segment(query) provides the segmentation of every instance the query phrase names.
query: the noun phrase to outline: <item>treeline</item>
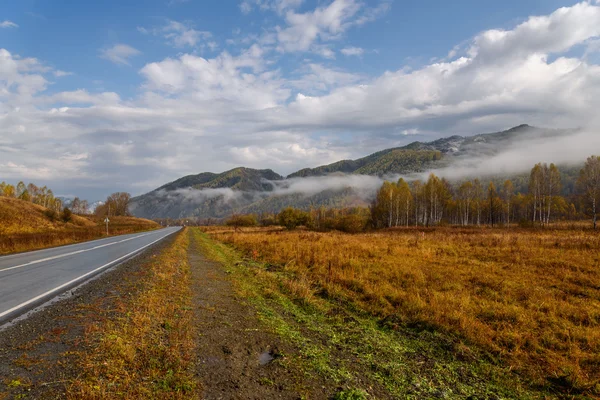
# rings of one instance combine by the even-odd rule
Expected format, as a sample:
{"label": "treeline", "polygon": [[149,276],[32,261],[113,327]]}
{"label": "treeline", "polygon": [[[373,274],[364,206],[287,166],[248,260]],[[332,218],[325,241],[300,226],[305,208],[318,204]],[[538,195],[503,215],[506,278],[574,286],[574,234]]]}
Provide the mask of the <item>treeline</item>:
{"label": "treeline", "polygon": [[[229,226],[240,227],[279,225],[291,229],[301,226],[317,230],[338,230],[346,232],[359,232],[369,228],[374,229],[397,227],[453,225],[507,225],[517,223],[522,226],[545,226],[556,220],[577,220],[592,216],[594,229],[596,225],[597,208],[600,201],[600,157],[589,157],[580,173],[575,192],[572,196],[561,196],[561,171],[553,164],[538,163],[530,171],[528,189],[526,193],[517,192],[511,180],[505,180],[499,188],[493,181],[483,183],[479,178],[454,184],[431,173],[427,181],[416,180],[411,182],[401,179],[397,182],[384,182],[369,208],[327,209],[323,207],[306,211],[288,207],[277,214],[264,213],[257,215],[234,215],[224,223]],[[196,221],[187,219],[188,224],[209,224],[216,221]]]}
{"label": "treeline", "polygon": [[61,199],[55,198],[52,190],[45,186],[39,187],[32,183],[30,183],[26,186],[22,180],[15,186],[2,181],[0,184],[0,196],[16,198],[39,205],[59,213],[63,211],[63,203]]}
{"label": "treeline", "polygon": [[[262,213],[258,215],[250,214],[238,214],[234,215],[225,221],[225,225],[234,227],[235,228],[261,226],[265,227],[272,226],[282,226],[289,230],[293,230],[301,226],[311,229],[322,231],[337,230],[350,233],[355,233],[363,231],[369,226],[370,218],[370,211],[366,208],[360,207],[340,209],[323,207],[306,211],[290,207],[287,207],[277,214],[271,213]],[[199,225],[209,225],[204,221],[197,221],[198,226]],[[195,221],[190,222],[188,219],[188,224],[192,225]]]}
{"label": "treeline", "polygon": [[587,161],[579,176],[576,193],[568,198],[560,195],[562,186],[560,172],[554,164],[538,163],[532,169],[529,176],[528,193],[515,193],[514,184],[508,179],[499,188],[493,182],[483,183],[478,179],[455,184],[431,174],[426,182],[417,180],[409,183],[402,179],[397,182],[385,182],[378,192],[371,206],[371,222],[375,228],[384,228],[403,226],[434,226],[444,224],[465,225],[508,225],[515,222],[525,225],[547,225],[556,219],[572,220],[592,216],[595,230],[596,226],[597,205],[600,200],[600,157],[591,156]]}
{"label": "treeline", "polygon": [[[15,198],[26,201],[42,206],[56,213],[61,213],[68,208],[68,214],[72,213],[82,215],[90,214],[90,207],[89,202],[78,197],[73,198],[73,200],[64,202],[61,199],[54,197],[53,191],[45,186],[39,187],[32,183],[25,185],[22,180],[15,186],[2,181],[0,184],[0,196]],[[105,202],[97,206],[93,213],[98,216],[130,216],[129,205],[131,198],[131,194],[124,192],[117,192],[108,196]]]}

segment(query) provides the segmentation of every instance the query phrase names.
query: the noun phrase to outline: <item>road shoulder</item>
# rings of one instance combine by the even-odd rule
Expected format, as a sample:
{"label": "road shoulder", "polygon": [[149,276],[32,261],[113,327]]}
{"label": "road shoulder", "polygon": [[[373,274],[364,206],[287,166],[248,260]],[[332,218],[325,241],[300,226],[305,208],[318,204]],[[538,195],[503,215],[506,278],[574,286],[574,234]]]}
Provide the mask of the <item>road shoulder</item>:
{"label": "road shoulder", "polygon": [[81,374],[80,363],[82,354],[90,351],[94,344],[90,339],[90,334],[94,329],[107,321],[117,318],[124,311],[120,308],[125,300],[142,289],[143,283],[139,278],[145,274],[144,268],[173,243],[178,235],[174,234],[135,257],[116,267],[73,292],[71,296],[63,299],[0,331],[0,398],[29,398],[33,399],[66,398],[72,384]]}

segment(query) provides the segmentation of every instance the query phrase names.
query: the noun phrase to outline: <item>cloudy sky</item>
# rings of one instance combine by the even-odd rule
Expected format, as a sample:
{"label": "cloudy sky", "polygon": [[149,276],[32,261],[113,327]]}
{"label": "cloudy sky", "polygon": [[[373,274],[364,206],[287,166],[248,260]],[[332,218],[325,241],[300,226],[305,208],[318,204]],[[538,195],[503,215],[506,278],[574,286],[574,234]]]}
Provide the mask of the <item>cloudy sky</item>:
{"label": "cloudy sky", "polygon": [[239,166],[270,168],[282,174],[346,158],[356,158],[384,148],[456,134],[467,135],[505,129],[523,123],[545,127],[586,127],[600,111],[600,0],[578,2],[550,0],[461,1],[433,0],[143,0],[67,1],[9,0],[0,9],[0,181],[30,181],[53,188],[55,193],[99,199],[114,191],[145,192],[184,175],[206,171],[219,172]]}

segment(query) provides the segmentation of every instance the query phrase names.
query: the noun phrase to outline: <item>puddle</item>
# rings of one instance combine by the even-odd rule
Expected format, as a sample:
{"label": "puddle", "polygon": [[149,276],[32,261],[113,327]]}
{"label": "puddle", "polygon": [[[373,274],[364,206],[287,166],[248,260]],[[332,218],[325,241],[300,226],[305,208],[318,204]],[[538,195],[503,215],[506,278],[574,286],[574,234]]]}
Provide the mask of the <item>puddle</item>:
{"label": "puddle", "polygon": [[259,355],[259,364],[263,366],[268,364],[274,360],[275,358],[271,353],[270,351],[266,351],[268,352],[264,352]]}
{"label": "puddle", "polygon": [[283,355],[279,352],[277,348],[275,347],[276,348],[271,348],[261,353],[258,358],[259,363],[262,367],[269,364],[276,359],[283,357]]}

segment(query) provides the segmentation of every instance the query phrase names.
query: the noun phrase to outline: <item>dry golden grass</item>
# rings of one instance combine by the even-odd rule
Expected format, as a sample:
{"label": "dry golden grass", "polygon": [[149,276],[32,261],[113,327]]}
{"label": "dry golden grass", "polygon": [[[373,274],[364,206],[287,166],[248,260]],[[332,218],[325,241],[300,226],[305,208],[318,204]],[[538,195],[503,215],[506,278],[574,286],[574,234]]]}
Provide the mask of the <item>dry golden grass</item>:
{"label": "dry golden grass", "polygon": [[299,299],[310,301],[310,296],[319,295],[354,303],[358,307],[380,317],[386,325],[405,324],[427,329],[439,329],[462,338],[467,343],[486,349],[516,370],[541,383],[548,381],[600,395],[600,233],[570,229],[558,230],[510,230],[467,228],[412,229],[350,235],[339,233],[246,229],[238,232],[225,228],[207,228],[212,237],[242,250],[251,258],[277,265],[289,274],[286,290]]}
{"label": "dry golden grass", "polygon": [[[106,235],[103,219],[93,216],[86,217],[73,215],[71,222],[65,223],[59,220],[52,220],[44,214],[48,209],[22,200],[4,197],[0,197],[0,254],[6,254],[63,245],[100,238]],[[152,221],[130,217],[111,217],[110,234],[115,235],[131,233],[159,228],[159,225]]]}
{"label": "dry golden grass", "polygon": [[139,289],[132,295],[123,297],[117,309],[113,311],[114,317],[104,319],[100,323],[86,326],[85,340],[92,343],[91,350],[83,353],[80,368],[83,374],[68,389],[68,399],[174,399],[193,398],[196,388],[193,365],[196,340],[195,326],[192,322],[193,316],[190,267],[187,260],[189,237],[187,231],[179,233],[174,244],[161,253],[147,268],[146,273],[138,279]]}

